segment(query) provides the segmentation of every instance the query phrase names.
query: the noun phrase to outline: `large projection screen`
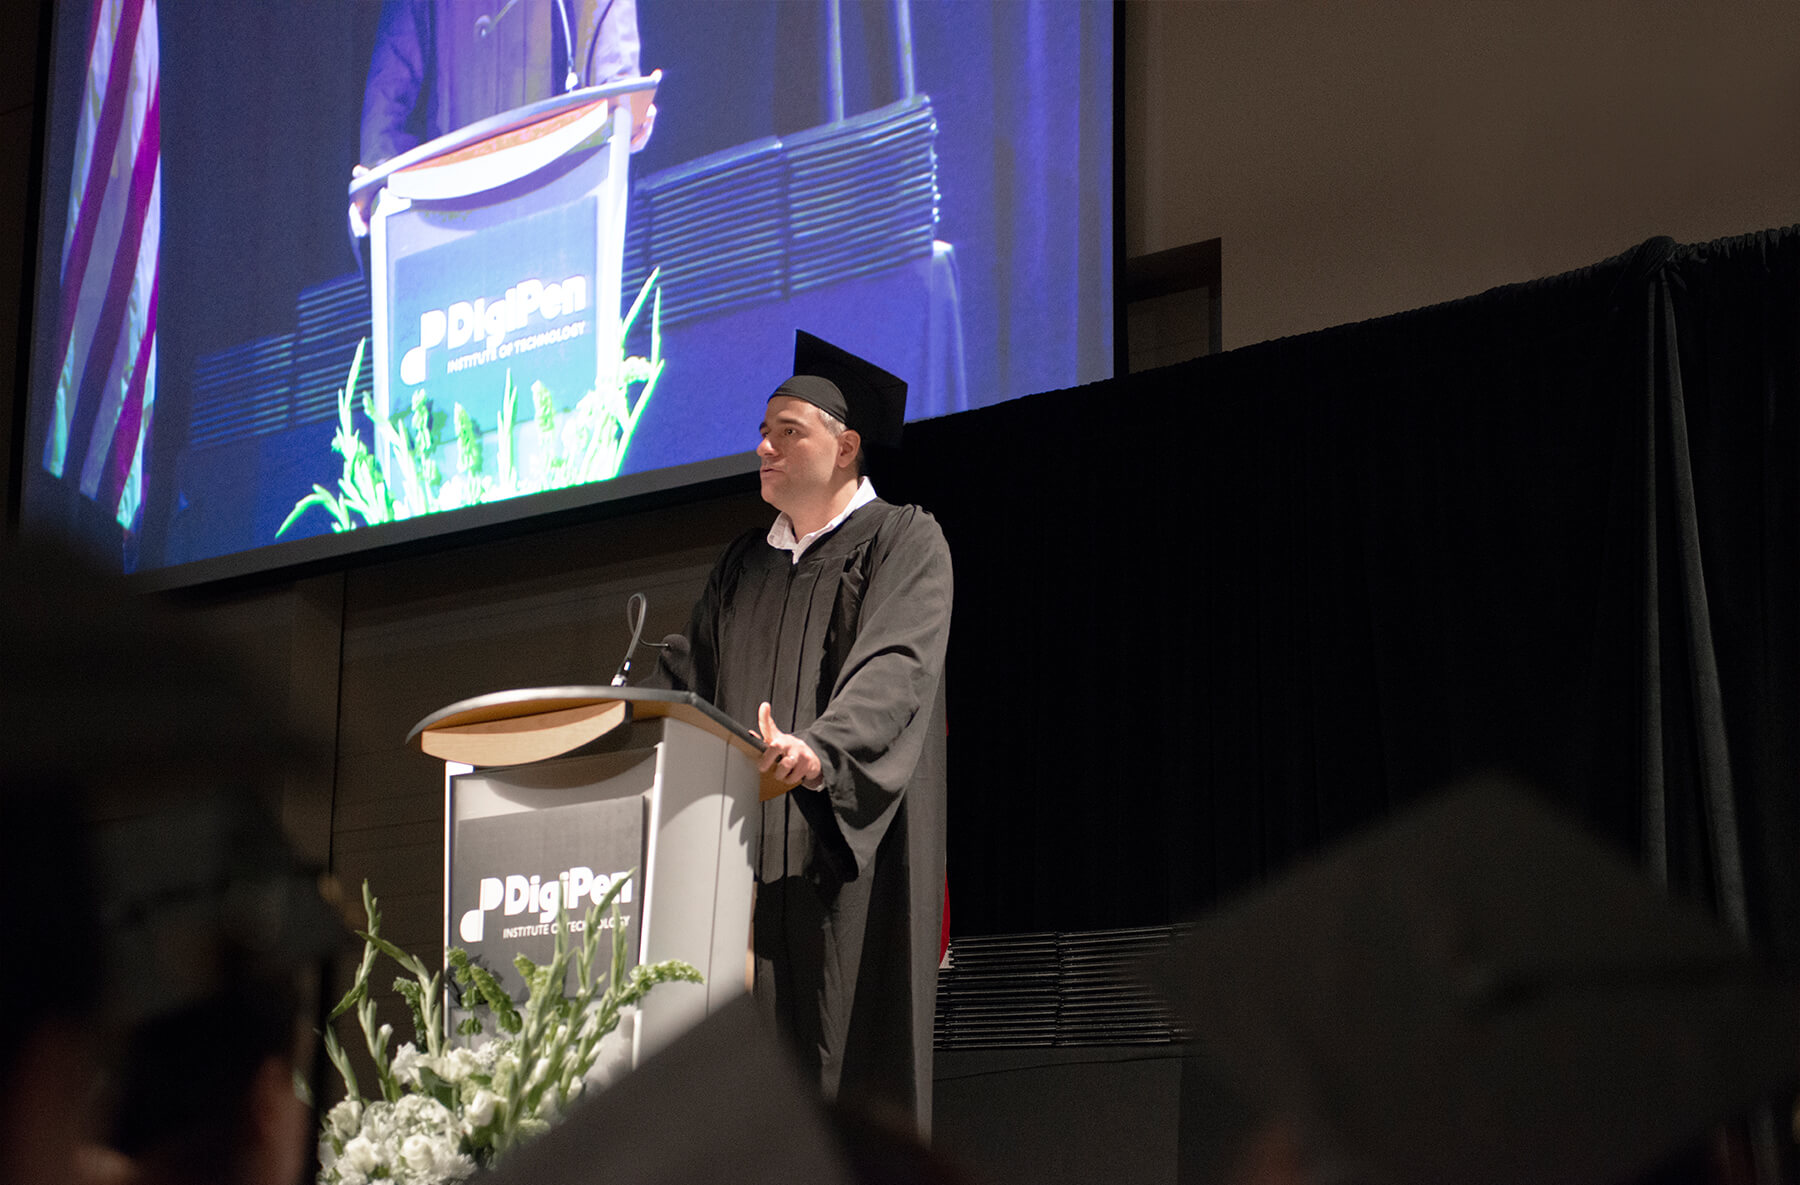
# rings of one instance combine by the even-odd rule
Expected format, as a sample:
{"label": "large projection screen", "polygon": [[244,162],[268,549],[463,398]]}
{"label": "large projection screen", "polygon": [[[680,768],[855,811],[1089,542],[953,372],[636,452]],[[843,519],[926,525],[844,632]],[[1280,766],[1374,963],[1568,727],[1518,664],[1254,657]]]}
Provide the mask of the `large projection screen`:
{"label": "large projection screen", "polygon": [[1114,18],[1110,3],[1063,0],[478,0],[71,0],[54,10],[28,398],[20,462],[24,529],[62,538],[155,584],[194,583],[672,489],[749,471],[764,397],[790,370],[794,329],[806,328],[907,379],[909,420],[923,419],[1109,377],[1113,370]]}

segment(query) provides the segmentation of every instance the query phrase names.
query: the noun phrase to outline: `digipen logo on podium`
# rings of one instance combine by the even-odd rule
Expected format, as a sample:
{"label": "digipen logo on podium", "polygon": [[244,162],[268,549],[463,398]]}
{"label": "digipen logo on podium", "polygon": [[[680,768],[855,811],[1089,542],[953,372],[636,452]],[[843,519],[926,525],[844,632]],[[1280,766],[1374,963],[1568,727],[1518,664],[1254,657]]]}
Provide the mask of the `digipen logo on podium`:
{"label": "digipen logo on podium", "polygon": [[[542,932],[542,927],[554,925],[560,907],[567,908],[573,932],[580,933],[587,908],[599,905],[615,883],[623,882],[616,900],[622,907],[632,903],[633,889],[630,870],[598,874],[583,864],[547,877],[514,873],[499,877],[482,877],[479,883],[477,906],[462,913],[457,931],[464,944],[484,942],[487,915],[499,909],[505,918],[536,915],[536,925],[527,922],[506,926],[501,937],[514,938]],[[610,915],[598,920],[602,928],[611,928]]]}
{"label": "digipen logo on podium", "polygon": [[[644,863],[645,805],[639,796],[466,819],[457,822],[450,862],[449,938],[490,971],[516,1000],[525,998],[525,983],[513,964],[519,954],[542,966],[553,958],[558,907],[567,907],[572,943],[581,941],[587,914],[618,881],[626,880],[615,899],[631,963],[636,964],[643,888],[639,880]],[[597,919],[600,928],[613,928],[610,908]]]}
{"label": "digipen logo on podium", "polygon": [[445,365],[445,370],[452,373],[528,350],[556,344],[586,334],[589,325],[584,318],[556,324],[567,315],[584,311],[587,306],[587,276],[575,275],[553,284],[533,277],[507,289],[501,298],[451,302],[447,309],[428,309],[419,316],[419,344],[403,353],[400,368],[402,382],[413,387],[425,384],[430,373],[430,351],[445,346],[452,352],[465,352]]}
{"label": "digipen logo on podium", "polygon": [[[441,413],[460,403],[486,434],[498,428],[508,383],[524,394],[540,383],[560,406],[573,406],[595,387],[600,348],[594,304],[595,229],[593,203],[590,199],[501,222],[395,259],[388,389],[397,398],[389,414],[406,413],[414,394],[423,390]],[[532,401],[528,393],[514,412],[522,423],[532,417]]]}

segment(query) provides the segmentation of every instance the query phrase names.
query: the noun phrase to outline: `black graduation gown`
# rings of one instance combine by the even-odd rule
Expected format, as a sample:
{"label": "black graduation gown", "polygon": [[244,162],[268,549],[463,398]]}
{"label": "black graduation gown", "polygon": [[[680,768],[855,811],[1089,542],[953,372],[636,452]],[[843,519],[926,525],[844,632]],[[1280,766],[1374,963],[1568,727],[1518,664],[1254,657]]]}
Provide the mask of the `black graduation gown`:
{"label": "black graduation gown", "polygon": [[761,702],[770,702],[776,725],[805,739],[822,762],[823,789],[797,789],[763,806],[755,924],[756,994],[808,1063],[816,1064],[825,1093],[908,1111],[928,1130],[931,1093],[931,1048],[945,868],[944,710],[941,679],[951,611],[952,575],[948,549],[935,519],[915,506],[897,507],[875,499],[809,548],[796,565],[759,530],[736,538],[715,568],[690,620],[688,657],[665,665],[665,680],[707,698],[753,728]]}

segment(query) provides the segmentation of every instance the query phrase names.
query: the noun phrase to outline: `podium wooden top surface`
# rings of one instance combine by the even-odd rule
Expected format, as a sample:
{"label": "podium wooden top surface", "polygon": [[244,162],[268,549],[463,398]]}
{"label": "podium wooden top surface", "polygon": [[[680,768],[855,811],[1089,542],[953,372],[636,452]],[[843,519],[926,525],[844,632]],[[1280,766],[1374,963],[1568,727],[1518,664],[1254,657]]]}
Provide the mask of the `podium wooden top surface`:
{"label": "podium wooden top surface", "polygon": [[644,109],[652,102],[662,77],[662,70],[653,70],[650,75],[629,77],[598,85],[580,88],[482,119],[412,148],[353,178],[348,190],[352,202],[371,194],[386,184],[392,174],[463,149],[487,139],[604,99],[620,99],[632,105],[634,122],[642,121]]}
{"label": "podium wooden top surface", "polygon": [[[525,764],[563,755],[593,741],[631,719],[672,718],[717,735],[755,761],[765,749],[758,735],[702,698],[689,692],[601,685],[568,685],[503,691],[467,698],[440,709],[415,724],[406,739],[429,755],[477,766]],[[765,801],[787,792],[792,786],[763,773],[760,797]]]}

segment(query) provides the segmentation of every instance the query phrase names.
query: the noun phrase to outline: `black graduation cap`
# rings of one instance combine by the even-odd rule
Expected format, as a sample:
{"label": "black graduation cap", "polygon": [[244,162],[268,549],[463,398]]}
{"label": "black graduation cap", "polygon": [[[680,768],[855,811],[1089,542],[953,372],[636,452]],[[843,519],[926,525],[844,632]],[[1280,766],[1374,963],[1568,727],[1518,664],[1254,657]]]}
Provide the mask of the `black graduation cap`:
{"label": "black graduation cap", "polygon": [[1490,780],[1461,789],[1395,820],[1266,889],[1197,923],[1156,974],[1207,1056],[1253,1096],[1375,1180],[1410,1183],[1610,1182],[1642,1171],[1795,1078],[1800,1036],[1794,996],[1695,906],[1671,899],[1632,866],[1516,787]]}
{"label": "black graduation cap", "polygon": [[250,794],[224,793],[101,826],[94,841],[103,890],[102,915],[114,1015],[132,1021],[173,1012],[238,985],[285,979],[350,946],[350,931],[321,895],[320,877],[299,864],[278,823]]}
{"label": "black graduation cap", "polygon": [[485,1181],[498,1185],[584,1185],[588,1182],[625,1181],[651,1185],[727,1180],[744,1185],[786,1185],[791,1182],[848,1185],[856,1180],[828,1123],[823,1105],[764,1027],[751,999],[746,995],[720,1009],[604,1092],[585,1100],[563,1124],[511,1153]]}
{"label": "black graduation cap", "polygon": [[816,405],[859,433],[865,446],[891,450],[900,446],[905,416],[907,383],[887,371],[805,331],[796,331],[794,375],[783,382],[770,396],[790,396]]}

